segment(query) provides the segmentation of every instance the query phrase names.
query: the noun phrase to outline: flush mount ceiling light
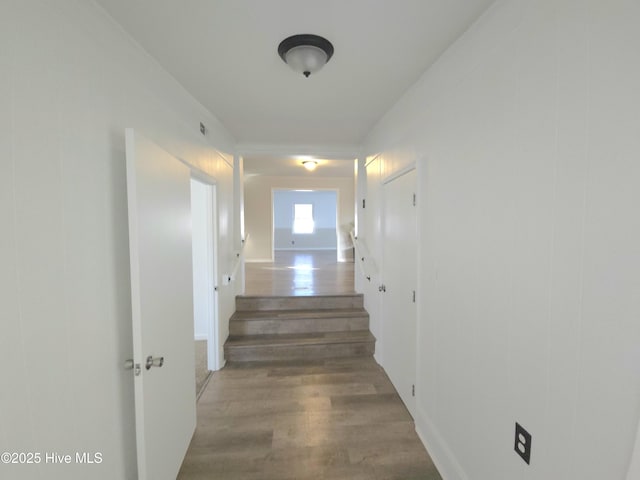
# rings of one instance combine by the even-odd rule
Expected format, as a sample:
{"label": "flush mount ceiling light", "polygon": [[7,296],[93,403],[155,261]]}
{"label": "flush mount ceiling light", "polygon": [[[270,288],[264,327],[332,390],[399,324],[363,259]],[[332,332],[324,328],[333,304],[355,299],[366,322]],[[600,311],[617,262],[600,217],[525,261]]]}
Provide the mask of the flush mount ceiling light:
{"label": "flush mount ceiling light", "polygon": [[314,171],[317,166],[317,162],[313,160],[305,160],[307,161],[303,161],[302,164],[306,170],[307,169],[309,171]]}
{"label": "flush mount ceiling light", "polygon": [[332,56],[334,51],[333,45],[329,41],[322,37],[311,34],[297,34],[289,37],[282,41],[278,47],[278,52],[283,61],[289,65],[296,72],[301,73],[306,77],[322,68],[329,60]]}

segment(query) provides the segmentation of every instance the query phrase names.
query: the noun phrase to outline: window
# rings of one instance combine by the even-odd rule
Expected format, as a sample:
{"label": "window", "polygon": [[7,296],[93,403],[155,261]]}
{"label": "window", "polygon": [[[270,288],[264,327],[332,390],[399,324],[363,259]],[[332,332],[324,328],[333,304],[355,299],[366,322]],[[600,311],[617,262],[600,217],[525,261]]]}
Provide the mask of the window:
{"label": "window", "polygon": [[293,234],[310,234],[314,233],[313,206],[312,204],[294,204],[294,211]]}

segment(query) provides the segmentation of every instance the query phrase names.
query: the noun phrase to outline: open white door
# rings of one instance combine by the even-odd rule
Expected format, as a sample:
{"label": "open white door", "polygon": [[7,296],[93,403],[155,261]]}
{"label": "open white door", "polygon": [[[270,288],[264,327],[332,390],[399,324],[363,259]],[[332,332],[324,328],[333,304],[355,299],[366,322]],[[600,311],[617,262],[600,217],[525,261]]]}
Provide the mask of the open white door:
{"label": "open white door", "polygon": [[415,406],[414,387],[416,379],[416,348],[417,314],[415,295],[417,284],[417,216],[414,193],[416,192],[416,171],[412,170],[385,184],[383,188],[383,273],[384,292],[382,298],[383,307],[382,350],[383,365],[403,401],[413,416]]}
{"label": "open white door", "polygon": [[126,150],[133,324],[135,396],[138,480],[175,480],[195,428],[196,420],[194,382],[194,345],[190,200],[190,171],[185,165],[150,141],[128,128],[126,134]]}

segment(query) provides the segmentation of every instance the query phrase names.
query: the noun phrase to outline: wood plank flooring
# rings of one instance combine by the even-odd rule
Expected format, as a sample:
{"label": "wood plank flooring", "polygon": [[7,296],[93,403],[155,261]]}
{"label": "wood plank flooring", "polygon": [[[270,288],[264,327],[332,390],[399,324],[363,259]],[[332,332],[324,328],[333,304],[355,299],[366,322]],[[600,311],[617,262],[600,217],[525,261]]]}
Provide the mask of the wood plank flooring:
{"label": "wood plank flooring", "polygon": [[198,395],[205,386],[210,374],[213,373],[208,369],[207,360],[208,360],[207,353],[207,340],[195,340],[195,387],[196,395]]}
{"label": "wood plank flooring", "polygon": [[442,480],[415,432],[413,421],[383,370],[372,357],[305,362],[285,362],[229,364],[222,370],[214,373],[198,403],[198,425],[178,478],[184,480],[220,479],[227,480],[309,480],[313,479],[352,480]]}
{"label": "wood plank flooring", "polygon": [[336,251],[276,251],[273,262],[247,262],[245,268],[245,295],[288,295],[295,296],[345,294],[354,293],[354,262],[337,262]]}

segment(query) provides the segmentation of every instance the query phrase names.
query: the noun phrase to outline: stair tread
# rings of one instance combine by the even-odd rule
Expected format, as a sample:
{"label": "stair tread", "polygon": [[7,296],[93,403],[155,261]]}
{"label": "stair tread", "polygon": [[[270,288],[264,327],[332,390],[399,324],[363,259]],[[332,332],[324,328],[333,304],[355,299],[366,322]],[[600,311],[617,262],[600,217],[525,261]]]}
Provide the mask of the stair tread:
{"label": "stair tread", "polygon": [[301,310],[266,310],[236,311],[231,317],[230,321],[265,320],[287,320],[333,318],[347,318],[368,316],[368,312],[363,308],[352,308],[348,309],[333,309],[311,310],[307,309]]}
{"label": "stair tread", "polygon": [[347,298],[352,297],[356,298],[363,297],[363,294],[359,293],[348,293],[344,294],[330,294],[320,295],[322,294],[314,295],[299,295],[295,296],[287,295],[237,295],[236,298],[241,299],[273,299],[277,298],[286,299],[298,299],[321,298],[334,298],[332,297]]}
{"label": "stair tread", "polygon": [[279,309],[282,310],[302,310],[300,309],[326,310],[356,308],[362,308],[363,304],[363,294],[336,294],[334,295],[309,295],[299,296],[277,295],[260,295],[236,296],[236,311],[266,311]]}
{"label": "stair tread", "polygon": [[237,348],[263,346],[274,346],[272,347],[299,345],[314,345],[346,343],[367,342],[374,342],[375,338],[371,332],[367,330],[357,330],[353,331],[326,332],[318,333],[292,334],[245,335],[236,337],[230,336],[224,346]]}

